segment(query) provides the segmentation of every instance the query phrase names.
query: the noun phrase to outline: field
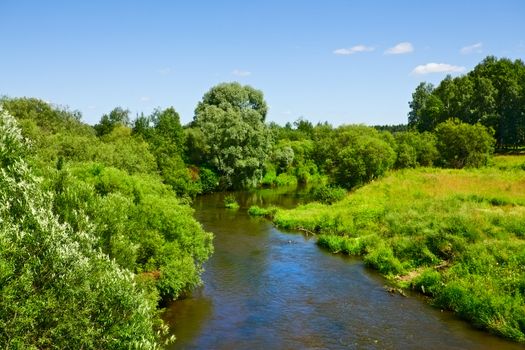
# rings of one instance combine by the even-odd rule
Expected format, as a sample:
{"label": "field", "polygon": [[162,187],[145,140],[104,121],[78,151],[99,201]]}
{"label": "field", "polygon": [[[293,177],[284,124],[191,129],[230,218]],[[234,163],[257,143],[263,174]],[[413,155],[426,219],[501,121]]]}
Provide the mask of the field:
{"label": "field", "polygon": [[415,289],[429,296],[436,306],[452,310],[478,327],[517,341],[525,342],[525,156],[499,156],[494,158],[491,166],[479,169],[451,170],[424,168],[397,171],[356,190],[342,200],[331,205],[311,203],[289,210],[272,208],[268,211],[251,209],[253,214],[270,216],[277,226],[288,229],[296,229],[318,235],[319,245],[333,252],[362,256],[365,262],[402,287]]}

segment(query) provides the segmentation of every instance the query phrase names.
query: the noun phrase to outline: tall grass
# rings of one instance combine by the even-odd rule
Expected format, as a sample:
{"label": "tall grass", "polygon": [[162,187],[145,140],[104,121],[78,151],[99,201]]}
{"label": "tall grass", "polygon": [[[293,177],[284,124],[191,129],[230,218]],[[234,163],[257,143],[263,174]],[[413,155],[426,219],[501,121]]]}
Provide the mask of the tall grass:
{"label": "tall grass", "polygon": [[525,157],[497,157],[492,167],[474,170],[461,170],[423,169],[399,171],[359,189],[342,200],[331,205],[312,203],[300,206],[292,210],[273,209],[271,217],[276,225],[288,229],[304,229],[318,234],[318,244],[334,252],[362,256],[365,262],[402,286],[416,289],[430,296],[437,306],[452,310],[476,326],[517,341],[525,342],[525,171],[521,168]]}

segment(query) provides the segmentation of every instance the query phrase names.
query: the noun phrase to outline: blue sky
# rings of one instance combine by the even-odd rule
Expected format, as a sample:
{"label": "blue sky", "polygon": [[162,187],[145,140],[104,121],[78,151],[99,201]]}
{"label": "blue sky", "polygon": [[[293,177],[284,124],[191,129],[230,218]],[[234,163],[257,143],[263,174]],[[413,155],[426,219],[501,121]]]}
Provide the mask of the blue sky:
{"label": "blue sky", "polygon": [[449,73],[455,75],[466,73],[487,55],[525,59],[525,0],[474,1],[273,1],[45,1],[1,0],[0,5],[0,95],[34,97],[82,111],[85,121],[92,124],[116,106],[128,107],[134,116],[140,112],[150,113],[155,107],[175,106],[184,124],[192,120],[195,106],[209,88],[220,82],[237,81],[262,90],[270,109],[267,120],[283,124],[302,116],[311,121],[328,121],[334,124],[364,123],[369,125],[405,123],[412,92],[421,80],[437,83]]}

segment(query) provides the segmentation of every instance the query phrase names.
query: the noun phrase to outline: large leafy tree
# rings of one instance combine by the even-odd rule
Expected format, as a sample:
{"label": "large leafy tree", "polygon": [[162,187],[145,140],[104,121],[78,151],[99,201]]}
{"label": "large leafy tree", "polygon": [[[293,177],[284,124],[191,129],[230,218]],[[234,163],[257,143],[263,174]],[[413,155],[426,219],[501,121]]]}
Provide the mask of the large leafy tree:
{"label": "large leafy tree", "polygon": [[271,142],[271,134],[264,122],[267,111],[267,106],[262,92],[249,86],[243,86],[238,83],[223,83],[211,88],[203,97],[202,101],[196,107],[193,124],[200,132],[206,147],[202,150],[211,166],[215,168],[221,177],[223,185],[229,188],[234,187],[253,186],[260,180]]}
{"label": "large leafy tree", "polygon": [[432,94],[434,88],[432,84],[423,82],[418,85],[412,95],[412,100],[413,101],[409,102],[410,111],[408,114],[408,123],[410,127],[415,128],[420,131],[429,130],[431,123],[428,119],[428,115],[424,112],[427,110],[427,106],[429,98]]}
{"label": "large leafy tree", "polygon": [[191,174],[184,161],[183,156],[186,139],[183,128],[182,128],[179,115],[173,107],[162,110],[160,109],[155,109],[151,115],[147,116],[142,115],[135,120],[133,124],[133,130],[134,134],[142,136],[149,144],[151,152],[153,153],[157,162],[157,166],[162,176],[165,183],[171,186],[180,195],[188,194],[192,196],[201,191]]}
{"label": "large leafy tree", "polygon": [[115,127],[119,125],[126,126],[131,126],[129,117],[130,111],[126,109],[120,107],[116,107],[108,114],[104,114],[98,124],[95,125],[94,128],[98,136],[102,136],[110,133]]}
{"label": "large leafy tree", "polygon": [[458,168],[469,167],[477,167],[486,165],[494,149],[494,144],[493,131],[478,123],[474,125],[463,123],[457,119],[451,119],[443,123],[439,124],[436,128],[435,132],[437,140],[437,147],[439,151],[441,164],[446,167]]}

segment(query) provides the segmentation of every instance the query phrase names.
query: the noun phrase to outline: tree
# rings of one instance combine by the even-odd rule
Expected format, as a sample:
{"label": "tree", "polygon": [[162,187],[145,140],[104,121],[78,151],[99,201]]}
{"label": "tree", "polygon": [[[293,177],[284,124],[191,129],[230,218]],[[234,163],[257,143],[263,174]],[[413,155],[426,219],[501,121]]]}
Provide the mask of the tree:
{"label": "tree", "polygon": [[408,114],[408,126],[421,131],[429,130],[430,124],[428,120],[428,116],[424,112],[427,107],[427,103],[430,96],[431,96],[434,89],[433,85],[429,83],[422,82],[416,87],[415,91],[412,95],[412,100],[413,101],[409,102],[410,111]]}
{"label": "tree", "polygon": [[435,133],[437,140],[437,146],[440,156],[441,165],[454,168],[473,167],[478,167],[486,165],[494,149],[494,145],[493,130],[487,128],[479,123],[474,125],[463,123],[457,119],[452,119],[440,124],[436,128]]}
{"label": "tree", "polygon": [[95,240],[90,231],[77,231],[66,223],[60,223],[52,212],[50,196],[41,189],[24,157],[26,146],[14,119],[0,108],[0,330],[0,347],[12,349],[76,348],[116,349],[129,348],[151,349],[157,347],[160,335],[155,329],[162,324],[155,309],[156,301],[138,288],[131,273],[121,268],[95,247]]}
{"label": "tree", "polygon": [[172,106],[164,110],[157,109],[151,114],[150,118],[155,132],[152,141],[156,148],[160,148],[163,151],[171,154],[176,153],[181,155],[182,153],[184,142],[184,132],[180,122],[180,116]]}
{"label": "tree", "polygon": [[399,132],[395,134],[395,138],[397,146],[397,153],[396,168],[403,168],[421,166],[432,166],[438,156],[438,152],[436,146],[435,136],[428,132],[421,133],[412,131],[406,132]]}
{"label": "tree", "polygon": [[434,89],[430,84],[422,83],[415,90],[412,101],[409,103],[411,110],[408,115],[409,125],[420,131],[432,131],[436,125],[451,118],[457,118],[462,121],[471,124],[479,123],[494,129],[498,147],[504,148],[525,145],[525,72],[525,65],[522,60],[498,59],[492,56],[488,56],[471,71],[466,75],[454,78],[448,76]]}
{"label": "tree", "polygon": [[129,117],[130,111],[126,109],[126,110],[120,107],[116,107],[108,114],[104,114],[101,119],[99,123],[94,126],[97,136],[102,136],[108,134],[113,130],[115,126],[120,125],[127,126],[131,126]]}
{"label": "tree", "polygon": [[224,186],[228,188],[237,187],[253,186],[261,179],[265,161],[269,153],[271,142],[271,134],[264,123],[267,111],[267,106],[262,92],[249,86],[243,86],[238,83],[223,83],[211,88],[203,97],[202,101],[196,107],[193,125],[200,130],[205,143],[208,147],[206,156],[207,160],[217,171],[220,176]]}
{"label": "tree", "polygon": [[347,188],[351,188],[363,184],[381,176],[394,165],[396,155],[394,151],[387,142],[378,138],[367,136],[360,136],[355,144],[346,147],[341,150],[338,155],[338,166],[336,170],[336,177],[337,183]]}

